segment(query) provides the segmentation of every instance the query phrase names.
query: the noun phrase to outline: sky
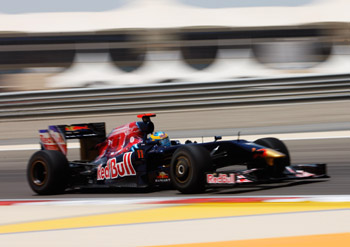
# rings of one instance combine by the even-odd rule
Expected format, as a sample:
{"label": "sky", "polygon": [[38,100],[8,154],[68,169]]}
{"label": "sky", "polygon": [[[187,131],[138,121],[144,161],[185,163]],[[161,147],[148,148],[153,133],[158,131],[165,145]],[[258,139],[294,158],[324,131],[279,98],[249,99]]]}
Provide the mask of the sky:
{"label": "sky", "polygon": [[[126,5],[127,4],[132,1],[138,1],[136,0],[58,0],[17,0],[0,0],[0,12],[7,14],[41,13],[42,12],[95,12],[106,11],[116,9]],[[316,0],[176,0],[179,2],[197,7],[208,8],[224,8],[233,7],[278,6],[298,6],[314,2]],[[145,0],[149,2],[152,1],[164,1],[162,0]]]}

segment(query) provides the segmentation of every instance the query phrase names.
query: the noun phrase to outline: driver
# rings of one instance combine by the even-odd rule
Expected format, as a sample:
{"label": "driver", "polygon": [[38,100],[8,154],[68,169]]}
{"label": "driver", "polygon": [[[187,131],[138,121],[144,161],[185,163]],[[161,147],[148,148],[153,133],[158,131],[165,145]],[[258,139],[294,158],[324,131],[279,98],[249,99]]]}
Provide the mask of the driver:
{"label": "driver", "polygon": [[171,145],[171,143],[168,136],[165,132],[159,131],[158,131],[151,134],[149,139],[152,141],[159,141],[159,144],[163,146],[167,146],[167,147]]}

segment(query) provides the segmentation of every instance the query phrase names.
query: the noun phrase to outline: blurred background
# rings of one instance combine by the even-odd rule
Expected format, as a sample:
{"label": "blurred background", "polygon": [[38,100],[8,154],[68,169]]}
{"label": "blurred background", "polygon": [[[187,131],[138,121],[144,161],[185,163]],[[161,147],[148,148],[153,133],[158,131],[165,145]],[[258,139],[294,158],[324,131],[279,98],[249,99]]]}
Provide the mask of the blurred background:
{"label": "blurred background", "polygon": [[[349,148],[350,144],[350,0],[90,0],[30,0],[0,0],[0,200],[39,199],[29,188],[26,177],[26,165],[31,155],[39,148],[38,131],[52,125],[97,122],[105,122],[107,133],[116,127],[137,120],[136,115],[145,112],[156,112],[158,117],[154,121],[157,131],[166,131],[173,140],[221,136],[231,139],[241,138],[253,141],[261,137],[274,136],[286,142],[292,158],[292,163],[326,163],[331,179],[324,181],[264,185],[213,191],[200,195],[213,197],[260,196],[332,195],[340,202],[339,195],[349,196],[350,186]],[[91,234],[83,229],[71,231],[42,231],[29,234],[0,234],[0,243],[10,243],[6,246],[40,245],[37,240],[39,236],[43,245],[51,244],[58,246],[89,241],[86,246],[101,244],[100,236],[104,236],[104,244],[126,239],[124,246],[130,246],[130,239],[140,241],[144,247],[146,237],[135,238],[131,233],[144,233],[153,240],[169,236],[165,243],[175,243],[184,236],[198,235],[197,241],[204,242],[204,235],[225,241],[222,232],[229,231],[226,240],[239,239],[241,235],[234,226],[240,226],[244,237],[250,238],[349,232],[348,222],[343,210],[336,210],[336,216],[318,213],[308,220],[304,211],[298,219],[295,213],[284,219],[276,218],[276,224],[269,218],[254,218],[250,215],[225,227],[219,223],[198,221],[201,226],[181,227],[187,223],[179,220],[173,228],[162,227],[155,238],[155,226],[148,224],[127,225],[124,235],[121,227],[109,234],[107,228],[91,229]],[[0,210],[0,225],[61,217],[65,211],[71,215],[94,214],[98,212],[80,210],[75,206],[68,208],[43,206],[37,212],[34,208],[12,207]],[[73,198],[126,198],[177,197],[181,196],[177,191],[168,190],[149,193],[112,193],[76,192],[46,197],[52,199]],[[109,208],[86,203],[87,210],[107,210],[109,214],[122,206]],[[70,148],[68,159],[78,159],[79,149]],[[214,223],[220,227],[209,227]],[[205,234],[209,228],[212,232]]]}
{"label": "blurred background", "polygon": [[347,0],[219,0],[111,0],[89,1],[77,0],[73,1],[63,0],[54,2],[42,0],[25,1],[15,0],[10,2],[1,0],[0,19],[0,91],[4,92],[60,88],[121,86],[179,82],[197,82],[244,78],[285,77],[299,75],[310,75],[350,73],[350,16],[348,12],[350,4]]}

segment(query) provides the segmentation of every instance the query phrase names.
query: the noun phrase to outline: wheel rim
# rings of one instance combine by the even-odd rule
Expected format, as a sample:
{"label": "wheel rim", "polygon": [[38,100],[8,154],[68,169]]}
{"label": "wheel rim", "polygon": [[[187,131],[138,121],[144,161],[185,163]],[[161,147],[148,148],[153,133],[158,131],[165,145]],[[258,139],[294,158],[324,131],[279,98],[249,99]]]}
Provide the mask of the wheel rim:
{"label": "wheel rim", "polygon": [[41,161],[37,161],[32,165],[31,170],[31,178],[33,183],[38,186],[42,186],[46,182],[47,178],[47,164]]}
{"label": "wheel rim", "polygon": [[182,183],[182,184],[187,182],[189,180],[191,171],[191,164],[188,158],[184,156],[180,156],[177,160],[176,164],[174,167],[175,179],[176,177],[177,182]]}

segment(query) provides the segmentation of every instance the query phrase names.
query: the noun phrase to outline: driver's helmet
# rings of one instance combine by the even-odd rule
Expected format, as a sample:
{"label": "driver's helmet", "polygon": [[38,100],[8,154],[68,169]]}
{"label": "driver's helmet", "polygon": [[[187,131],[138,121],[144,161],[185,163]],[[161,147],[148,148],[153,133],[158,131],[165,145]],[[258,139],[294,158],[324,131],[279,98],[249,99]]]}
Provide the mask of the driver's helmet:
{"label": "driver's helmet", "polygon": [[165,132],[159,131],[157,131],[150,135],[150,140],[153,141],[159,141],[159,143],[163,146],[170,146],[171,144],[171,143],[168,136]]}

